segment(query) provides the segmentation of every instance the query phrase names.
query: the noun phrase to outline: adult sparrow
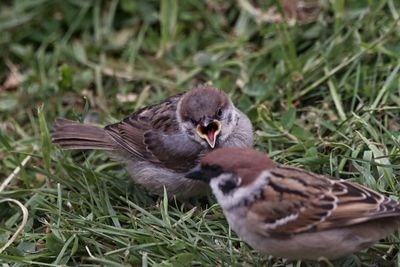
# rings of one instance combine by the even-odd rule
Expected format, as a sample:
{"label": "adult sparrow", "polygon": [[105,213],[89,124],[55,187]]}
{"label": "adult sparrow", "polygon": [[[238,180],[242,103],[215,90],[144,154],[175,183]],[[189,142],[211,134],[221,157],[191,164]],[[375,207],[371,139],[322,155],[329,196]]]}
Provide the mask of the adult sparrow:
{"label": "adult sparrow", "polygon": [[118,158],[127,164],[128,171],[135,181],[147,188],[150,193],[162,195],[164,186],[169,194],[181,199],[192,197],[207,192],[208,186],[203,183],[184,178],[184,174],[197,164],[202,157],[213,149],[220,147],[251,147],[253,143],[253,133],[251,123],[247,117],[235,107],[229,97],[222,91],[212,87],[198,87],[188,91],[168,98],[160,103],[146,107],[135,112],[128,117],[117,123],[101,128],[63,119],[57,119],[54,124],[54,131],[51,141],[65,149],[92,149],[109,151]]}
{"label": "adult sparrow", "polygon": [[266,156],[251,149],[229,148],[221,148],[210,153],[202,159],[201,164],[186,174],[187,178],[208,182],[227,219],[228,223],[238,236],[258,251],[271,255],[291,259],[301,259],[316,260],[322,257],[329,259],[336,259],[368,247],[378,240],[387,236],[400,225],[400,203],[361,185],[343,180],[336,180],[301,169],[277,164]]}

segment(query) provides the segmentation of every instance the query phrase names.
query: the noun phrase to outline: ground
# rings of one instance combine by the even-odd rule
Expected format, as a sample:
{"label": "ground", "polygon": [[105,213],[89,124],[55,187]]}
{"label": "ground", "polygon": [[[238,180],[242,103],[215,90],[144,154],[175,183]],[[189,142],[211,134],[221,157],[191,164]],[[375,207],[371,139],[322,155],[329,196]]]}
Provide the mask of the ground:
{"label": "ground", "polygon": [[[65,152],[50,144],[49,133],[56,117],[93,122],[103,125],[118,121],[138,109],[200,84],[211,84],[225,91],[237,106],[250,117],[255,129],[255,147],[278,162],[361,183],[395,199],[399,197],[400,147],[400,79],[400,2],[393,0],[351,0],[321,1],[309,12],[285,19],[284,1],[204,1],[190,0],[138,1],[120,0],[100,1],[2,0],[0,6],[0,195],[0,248],[16,233],[24,217],[18,202],[26,207],[29,213],[24,229],[0,256],[0,262],[10,266],[55,266],[59,265],[78,266],[229,266],[318,266],[308,262],[288,262],[261,255],[239,240],[228,226],[219,207],[211,196],[191,208],[185,204],[151,196],[144,190],[131,182],[125,169],[102,152]],[[396,233],[371,248],[337,262],[326,262],[326,266],[398,266],[399,235]]]}

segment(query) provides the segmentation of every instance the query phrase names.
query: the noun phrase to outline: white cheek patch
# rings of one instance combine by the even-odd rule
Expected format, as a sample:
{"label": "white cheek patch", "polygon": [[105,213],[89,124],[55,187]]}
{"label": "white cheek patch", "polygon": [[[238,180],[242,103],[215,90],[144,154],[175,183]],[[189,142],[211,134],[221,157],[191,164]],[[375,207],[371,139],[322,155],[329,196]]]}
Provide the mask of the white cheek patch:
{"label": "white cheek patch", "polygon": [[224,195],[219,186],[219,185],[223,180],[232,179],[232,174],[228,173],[230,174],[222,174],[215,178],[211,179],[210,184],[211,190],[212,188],[213,193],[217,199],[220,204],[222,202],[220,201],[227,197],[227,196]]}
{"label": "white cheek patch", "polygon": [[247,199],[253,199],[254,195],[258,193],[261,188],[268,184],[269,178],[271,175],[269,171],[263,171],[256,180],[252,183],[248,185],[243,187],[239,187],[238,189],[234,190],[232,194],[224,194],[219,187],[220,183],[228,179],[232,179],[232,174],[223,174],[211,180],[210,185],[214,194],[222,208],[227,209],[236,206],[244,200]]}

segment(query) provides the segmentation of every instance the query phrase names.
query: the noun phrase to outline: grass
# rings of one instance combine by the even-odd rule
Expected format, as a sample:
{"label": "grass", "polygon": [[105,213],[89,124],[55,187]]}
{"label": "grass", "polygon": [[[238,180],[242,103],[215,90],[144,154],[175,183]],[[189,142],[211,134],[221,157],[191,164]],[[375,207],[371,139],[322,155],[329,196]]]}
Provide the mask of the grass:
{"label": "grass", "polygon": [[[229,266],[316,266],[316,263],[300,262],[288,263],[259,254],[238,239],[228,226],[218,206],[212,198],[190,210],[181,203],[152,198],[141,188],[133,184],[124,169],[101,152],[64,152],[50,144],[49,132],[56,117],[94,121],[104,125],[121,119],[139,108],[202,83],[210,83],[222,89],[231,96],[235,104],[251,118],[255,128],[256,148],[279,162],[362,183],[398,200],[400,188],[397,178],[400,173],[400,38],[399,3],[394,0],[321,1],[323,7],[316,21],[307,24],[263,23],[247,9],[249,3],[258,6],[257,1],[161,1],[131,1],[127,0],[95,1],[5,0],[0,3],[0,165],[2,182],[20,166],[20,171],[0,193],[0,199],[12,198],[24,204],[29,211],[29,218],[23,232],[0,256],[2,266],[57,266],[62,265],[79,266]],[[331,264],[337,266],[399,266],[400,236],[396,233],[371,248]],[[0,248],[17,230],[23,216],[19,207],[11,202],[1,202],[0,207]],[[5,86],[11,71],[20,75],[14,86]],[[259,8],[265,10],[279,1],[265,1]]]}

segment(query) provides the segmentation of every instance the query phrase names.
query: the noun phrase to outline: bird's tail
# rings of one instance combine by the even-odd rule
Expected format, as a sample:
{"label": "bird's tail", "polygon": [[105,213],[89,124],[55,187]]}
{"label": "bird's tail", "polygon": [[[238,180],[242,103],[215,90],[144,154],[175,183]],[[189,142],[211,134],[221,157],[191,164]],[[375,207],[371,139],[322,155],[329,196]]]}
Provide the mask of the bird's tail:
{"label": "bird's tail", "polygon": [[84,149],[107,150],[115,150],[115,145],[113,141],[107,132],[102,128],[97,127],[83,124],[73,121],[65,119],[60,118],[55,121],[53,126],[54,130],[52,137],[52,142],[58,145],[64,149]]}

